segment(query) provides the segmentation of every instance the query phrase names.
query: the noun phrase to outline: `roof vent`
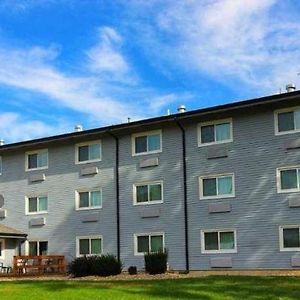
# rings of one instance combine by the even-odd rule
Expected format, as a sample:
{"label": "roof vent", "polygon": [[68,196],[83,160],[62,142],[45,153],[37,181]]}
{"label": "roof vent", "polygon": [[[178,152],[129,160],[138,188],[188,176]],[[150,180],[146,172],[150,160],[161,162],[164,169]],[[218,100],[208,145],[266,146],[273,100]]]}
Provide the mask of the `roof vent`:
{"label": "roof vent", "polygon": [[293,92],[297,89],[296,88],[295,84],[289,83],[291,84],[287,84],[286,86],[286,90],[289,94],[289,92]]}
{"label": "roof vent", "polygon": [[0,139],[0,146],[1,146],[5,145],[5,141],[2,139]]}
{"label": "roof vent", "polygon": [[83,126],[79,124],[74,127],[75,132],[79,132],[83,131]]}
{"label": "roof vent", "polygon": [[178,113],[182,113],[186,112],[186,108],[185,105],[180,105],[177,109]]}

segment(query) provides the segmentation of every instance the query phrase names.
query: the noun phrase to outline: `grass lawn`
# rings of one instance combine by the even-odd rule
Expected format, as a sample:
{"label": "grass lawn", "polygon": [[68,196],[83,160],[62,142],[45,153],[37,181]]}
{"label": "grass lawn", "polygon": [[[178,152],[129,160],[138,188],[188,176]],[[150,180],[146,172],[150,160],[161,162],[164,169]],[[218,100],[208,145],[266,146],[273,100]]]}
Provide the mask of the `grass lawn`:
{"label": "grass lawn", "polygon": [[215,299],[237,299],[241,300],[262,299],[279,299],[284,300],[291,299],[300,300],[300,277],[260,277],[218,276],[211,276],[207,277],[165,280],[143,280],[121,281],[101,281],[97,282],[85,281],[21,281],[0,282],[0,299],[3,300],[43,300],[50,300],[54,299],[63,300],[68,299],[72,300],[81,299],[101,300],[108,299],[128,299],[132,300],[136,299],[140,300],[147,299]]}

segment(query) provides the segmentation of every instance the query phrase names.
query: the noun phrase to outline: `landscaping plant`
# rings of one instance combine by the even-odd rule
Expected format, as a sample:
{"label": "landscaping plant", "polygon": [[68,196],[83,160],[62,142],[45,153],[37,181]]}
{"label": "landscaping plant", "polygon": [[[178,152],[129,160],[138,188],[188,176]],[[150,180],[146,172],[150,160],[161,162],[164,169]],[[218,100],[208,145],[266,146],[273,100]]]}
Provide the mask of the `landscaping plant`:
{"label": "landscaping plant", "polygon": [[161,251],[150,253],[145,253],[144,257],[145,263],[145,268],[146,272],[152,275],[157,274],[165,273],[167,269],[167,262],[168,254],[166,250],[165,251]]}

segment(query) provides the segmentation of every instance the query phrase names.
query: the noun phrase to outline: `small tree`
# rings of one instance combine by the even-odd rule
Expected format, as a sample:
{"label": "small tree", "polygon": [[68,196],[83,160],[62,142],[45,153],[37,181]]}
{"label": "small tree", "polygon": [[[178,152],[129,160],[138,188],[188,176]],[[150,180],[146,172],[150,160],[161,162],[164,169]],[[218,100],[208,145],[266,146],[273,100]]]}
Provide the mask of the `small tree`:
{"label": "small tree", "polygon": [[145,263],[145,268],[146,272],[152,275],[157,274],[165,273],[167,269],[167,263],[168,253],[166,249],[165,251],[161,251],[149,253],[145,253],[144,257]]}

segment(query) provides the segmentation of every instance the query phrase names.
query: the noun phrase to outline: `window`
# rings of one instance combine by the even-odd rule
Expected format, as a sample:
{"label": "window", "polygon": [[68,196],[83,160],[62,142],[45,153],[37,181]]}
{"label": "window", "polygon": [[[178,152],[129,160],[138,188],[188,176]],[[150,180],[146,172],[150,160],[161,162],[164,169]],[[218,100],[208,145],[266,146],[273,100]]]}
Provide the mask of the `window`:
{"label": "window", "polygon": [[201,233],[202,253],[233,253],[237,252],[236,241],[236,231],[234,230],[209,230],[207,231],[201,231]]}
{"label": "window", "polygon": [[146,183],[134,185],[134,204],[136,205],[143,204],[147,204],[162,203],[163,201],[163,186],[162,182],[158,182]]}
{"label": "window", "polygon": [[0,259],[4,259],[4,240],[2,239],[0,239]]}
{"label": "window", "polygon": [[89,236],[85,237],[79,237],[78,236],[76,245],[77,251],[77,256],[90,255],[101,255],[102,253],[102,236]]}
{"label": "window", "polygon": [[232,119],[226,119],[224,120],[215,121],[211,122],[207,122],[199,124],[198,129],[198,146],[203,146],[213,144],[232,142],[233,138],[232,137]]}
{"label": "window", "polygon": [[300,166],[298,167],[291,167],[281,168],[277,169],[277,182],[278,192],[299,192],[300,190]]}
{"label": "window", "polygon": [[153,131],[144,133],[134,134],[132,137],[132,155],[138,155],[154,153],[161,152],[162,150],[162,137],[161,130],[157,130],[159,131]]}
{"label": "window", "polygon": [[282,134],[286,134],[291,133],[300,132],[300,107],[294,107],[296,108],[291,108],[275,111],[275,134],[279,135]]}
{"label": "window", "polygon": [[26,153],[26,171],[39,169],[44,169],[48,168],[48,150],[46,149],[42,149],[44,150],[40,150]]}
{"label": "window", "polygon": [[101,160],[101,141],[94,141],[92,142],[82,143],[76,145],[76,158],[75,160],[77,164],[99,161]]}
{"label": "window", "polygon": [[0,175],[2,175],[2,156],[0,156]]}
{"label": "window", "polygon": [[300,226],[298,225],[292,225],[290,226],[283,226],[279,228],[280,240],[280,250],[283,251],[300,251]]}
{"label": "window", "polygon": [[234,184],[234,175],[232,174],[223,174],[221,175],[216,175],[200,177],[199,179],[200,181],[200,199],[206,199],[225,198],[234,197],[235,195]]}
{"label": "window", "polygon": [[142,254],[150,252],[151,253],[155,252],[164,251],[164,234],[162,233],[152,233],[148,234],[139,234],[135,235],[135,255],[142,255]]}
{"label": "window", "polygon": [[101,208],[102,206],[102,193],[101,189],[94,189],[96,190],[86,191],[77,191],[76,200],[76,208],[77,210],[88,209],[92,209]]}
{"label": "window", "polygon": [[34,197],[26,197],[26,214],[33,214],[42,213],[46,213],[48,209],[48,197],[46,196],[36,196]]}
{"label": "window", "polygon": [[30,256],[47,255],[48,253],[48,242],[46,241],[29,241],[28,244],[28,255]]}

